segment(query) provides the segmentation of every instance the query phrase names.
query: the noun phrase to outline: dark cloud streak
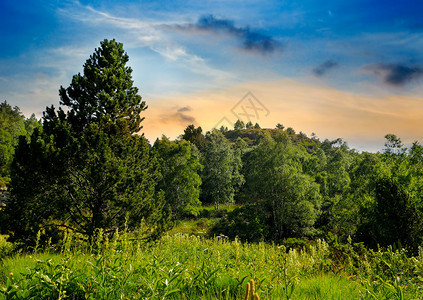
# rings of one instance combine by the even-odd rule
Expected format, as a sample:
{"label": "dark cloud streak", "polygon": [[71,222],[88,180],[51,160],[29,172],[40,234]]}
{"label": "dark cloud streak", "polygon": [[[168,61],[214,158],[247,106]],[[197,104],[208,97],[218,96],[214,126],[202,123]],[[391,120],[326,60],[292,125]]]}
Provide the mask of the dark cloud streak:
{"label": "dark cloud streak", "polygon": [[415,66],[408,66],[401,64],[391,64],[379,63],[377,64],[373,64],[365,67],[365,69],[370,71],[377,76],[381,78],[383,83],[393,86],[399,87],[404,86],[409,83],[413,81],[417,80],[423,77],[423,69],[419,67]]}
{"label": "dark cloud streak", "polygon": [[241,42],[240,48],[246,51],[251,52],[258,53],[263,55],[270,54],[274,52],[282,50],[283,46],[280,42],[267,35],[263,34],[251,29],[250,27],[236,27],[231,20],[215,18],[213,15],[206,15],[199,18],[196,24],[179,25],[175,27],[178,29],[184,31],[197,30],[207,32],[212,32],[218,34],[226,34],[237,39]]}
{"label": "dark cloud streak", "polygon": [[340,65],[336,62],[331,60],[328,60],[313,69],[312,71],[315,76],[320,77],[324,75],[330,70],[339,66]]}
{"label": "dark cloud streak", "polygon": [[184,106],[186,107],[179,108],[176,112],[169,114],[164,115],[166,114],[161,115],[161,122],[164,123],[171,123],[175,122],[179,124],[185,125],[188,123],[196,123],[196,121],[195,117],[185,114],[185,112],[188,112],[193,110],[188,106]]}
{"label": "dark cloud streak", "polygon": [[188,106],[184,106],[186,107],[183,107],[177,110],[179,112],[187,112],[193,110]]}

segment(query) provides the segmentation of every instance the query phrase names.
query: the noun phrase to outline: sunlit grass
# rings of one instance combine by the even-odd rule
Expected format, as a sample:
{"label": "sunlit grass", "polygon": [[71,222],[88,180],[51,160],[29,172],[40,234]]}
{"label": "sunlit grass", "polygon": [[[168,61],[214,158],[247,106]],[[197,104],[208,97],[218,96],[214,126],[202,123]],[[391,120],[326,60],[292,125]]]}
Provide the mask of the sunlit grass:
{"label": "sunlit grass", "polygon": [[[375,260],[368,262],[374,265],[361,263],[353,268],[346,265],[342,270],[334,268],[329,247],[324,241],[315,241],[308,249],[287,251],[285,247],[263,243],[251,244],[229,241],[221,237],[211,239],[180,234],[166,236],[154,244],[141,244],[129,240],[128,235],[122,235],[118,238],[98,245],[98,248],[87,247],[82,248],[74,241],[69,241],[58,247],[58,252],[53,253],[43,252],[28,254],[20,254],[4,259],[0,271],[0,288],[4,298],[9,299],[12,293],[21,298],[33,296],[56,299],[69,295],[79,298],[106,299],[128,298],[143,299],[243,299],[247,283],[253,278],[257,294],[263,299],[346,299],[377,298],[396,299],[402,293],[405,299],[419,298],[418,277],[414,275],[423,260],[422,257],[408,259],[400,253],[392,252],[375,253]],[[397,288],[389,288],[395,283],[387,273],[386,263],[394,270],[398,266],[411,265],[408,270],[404,269]],[[383,276],[384,281],[378,280],[378,275]]]}
{"label": "sunlit grass", "polygon": [[365,289],[358,283],[348,279],[343,276],[335,276],[331,274],[322,274],[308,278],[304,278],[300,280],[296,288],[295,295],[296,299],[328,299],[326,300],[335,299],[343,300],[352,299],[361,299],[365,294]]}
{"label": "sunlit grass", "polygon": [[207,235],[207,233],[213,226],[216,222],[216,220],[207,218],[199,218],[201,219],[193,220],[179,220],[175,221],[174,227],[168,232],[169,235],[180,234],[178,233],[192,235],[203,236]]}
{"label": "sunlit grass", "polygon": [[0,283],[4,284],[6,279],[11,276],[18,280],[22,279],[22,274],[26,273],[30,269],[34,268],[38,260],[44,261],[48,260],[52,260],[52,262],[57,263],[61,261],[62,257],[60,254],[54,254],[45,252],[47,253],[31,254],[22,254],[14,255],[3,260],[0,266]]}
{"label": "sunlit grass", "polygon": [[[241,207],[240,206],[239,204],[219,204],[219,210],[227,210],[225,211],[230,212],[237,208]],[[212,211],[216,209],[217,208],[213,205],[209,205],[207,206],[203,206],[199,209],[201,210],[205,210]]]}
{"label": "sunlit grass", "polygon": [[207,236],[207,234],[210,230],[216,223],[221,216],[226,213],[232,211],[240,206],[237,204],[220,204],[217,212],[214,205],[205,206],[201,206],[198,211],[199,211],[199,215],[194,218],[188,218],[180,220],[175,220],[174,226],[168,233],[168,235],[172,235],[180,233],[183,234],[202,236]]}

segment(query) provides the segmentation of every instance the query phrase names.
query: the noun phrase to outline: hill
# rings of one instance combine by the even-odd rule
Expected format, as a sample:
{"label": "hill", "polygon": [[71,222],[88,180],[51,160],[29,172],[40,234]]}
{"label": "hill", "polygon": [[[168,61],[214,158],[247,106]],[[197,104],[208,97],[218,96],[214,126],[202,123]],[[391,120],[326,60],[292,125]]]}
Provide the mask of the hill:
{"label": "hill", "polygon": [[264,133],[268,133],[272,138],[276,138],[285,135],[291,139],[294,144],[303,146],[306,148],[307,152],[311,153],[321,146],[320,140],[316,138],[309,138],[305,134],[301,132],[297,135],[290,127],[286,130],[280,129],[272,129],[268,128],[258,129],[255,128],[251,129],[231,130],[224,132],[226,138],[233,143],[239,138],[243,139],[249,146],[256,145],[261,137]]}

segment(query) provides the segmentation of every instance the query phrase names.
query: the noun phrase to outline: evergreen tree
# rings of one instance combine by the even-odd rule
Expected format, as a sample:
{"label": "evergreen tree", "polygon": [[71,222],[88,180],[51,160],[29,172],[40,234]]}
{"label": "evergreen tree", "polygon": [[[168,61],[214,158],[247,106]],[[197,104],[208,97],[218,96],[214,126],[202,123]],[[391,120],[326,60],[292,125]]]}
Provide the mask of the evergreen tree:
{"label": "evergreen tree", "polygon": [[222,125],[219,129],[220,132],[224,134],[227,132],[228,132],[228,127]]}
{"label": "evergreen tree", "polygon": [[245,128],[245,125],[243,121],[241,120],[237,120],[234,125],[234,130],[241,130]]}
{"label": "evergreen tree", "polygon": [[200,126],[197,128],[192,124],[191,124],[184,130],[184,134],[182,135],[182,139],[183,139],[190,142],[196,146],[200,152],[204,150],[205,147],[207,142],[202,132],[202,128]]}
{"label": "evergreen tree", "polygon": [[133,84],[130,67],[125,66],[129,59],[121,44],[113,40],[104,40],[101,45],[85,63],[83,75],[79,74],[73,77],[71,85],[66,89],[60,88],[61,105],[67,106],[66,113],[61,107],[57,112],[54,107],[47,108],[43,118],[43,128],[35,131],[28,145],[22,138],[19,144],[13,168],[11,188],[12,196],[11,203],[7,207],[7,214],[10,220],[9,229],[13,240],[23,240],[33,238],[39,228],[67,228],[85,234],[91,239],[98,228],[103,230],[108,234],[124,226],[125,222],[131,228],[136,228],[142,221],[150,226],[148,233],[144,238],[157,238],[166,227],[167,216],[163,208],[163,197],[155,192],[155,185],[159,175],[156,162],[151,157],[148,142],[144,137],[136,134],[141,128],[141,113],[146,107]]}
{"label": "evergreen tree", "polygon": [[295,130],[291,127],[288,127],[286,130],[286,132],[290,135],[295,135],[296,134]]}
{"label": "evergreen tree", "polygon": [[401,139],[395,135],[393,134],[389,134],[385,135],[386,142],[385,143],[385,153],[394,155],[398,155],[401,154],[403,149],[402,150],[403,145]]}
{"label": "evergreen tree", "polygon": [[276,126],[277,129],[283,130],[285,127],[280,123],[279,122]]}

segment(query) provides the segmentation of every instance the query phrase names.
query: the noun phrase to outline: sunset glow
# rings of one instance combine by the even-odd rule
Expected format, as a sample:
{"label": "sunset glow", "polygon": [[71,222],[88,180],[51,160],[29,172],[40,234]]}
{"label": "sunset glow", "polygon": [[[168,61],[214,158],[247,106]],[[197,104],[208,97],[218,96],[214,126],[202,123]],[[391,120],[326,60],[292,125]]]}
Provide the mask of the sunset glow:
{"label": "sunset glow", "polygon": [[129,56],[135,84],[149,107],[145,112],[144,135],[152,142],[163,134],[171,138],[177,138],[190,123],[200,126],[206,131],[218,126],[222,120],[228,128],[241,116],[231,111],[247,93],[252,93],[268,111],[267,115],[244,116],[246,121],[258,122],[261,127],[272,128],[278,123],[309,135],[313,132],[321,139],[344,138],[349,146],[361,151],[381,151],[386,133],[399,135],[405,144],[423,140],[423,24],[421,20],[422,4],[417,1],[308,1],[160,1],[128,1],[58,1],[20,2],[6,1],[0,4],[2,46],[0,52],[0,100],[19,106],[26,116],[34,113],[40,118],[47,105],[59,106],[58,88],[68,86],[73,75],[81,71],[85,61],[103,39],[115,39],[123,44]]}

